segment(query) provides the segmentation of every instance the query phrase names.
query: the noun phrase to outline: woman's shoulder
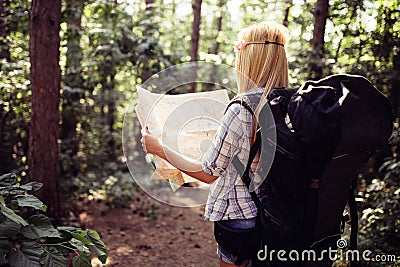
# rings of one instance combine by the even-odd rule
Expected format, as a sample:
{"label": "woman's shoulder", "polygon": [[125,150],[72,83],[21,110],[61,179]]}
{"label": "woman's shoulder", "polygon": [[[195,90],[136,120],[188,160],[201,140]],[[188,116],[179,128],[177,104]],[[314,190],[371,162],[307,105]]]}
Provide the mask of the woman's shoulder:
{"label": "woman's shoulder", "polygon": [[233,98],[233,101],[238,100],[238,99],[244,101],[248,102],[250,104],[253,102],[258,102],[260,97],[261,97],[264,92],[265,88],[262,87],[260,88],[243,93],[239,94]]}
{"label": "woman's shoulder", "polygon": [[228,107],[229,107],[231,111],[236,112],[240,112],[240,110],[247,110],[251,113],[253,114],[257,106],[264,91],[264,88],[261,88],[247,92],[239,94],[232,99]]}
{"label": "woman's shoulder", "polygon": [[240,94],[238,94],[238,96],[241,95],[245,96],[260,95],[264,92],[265,88],[263,87],[259,87],[261,88],[256,89]]}

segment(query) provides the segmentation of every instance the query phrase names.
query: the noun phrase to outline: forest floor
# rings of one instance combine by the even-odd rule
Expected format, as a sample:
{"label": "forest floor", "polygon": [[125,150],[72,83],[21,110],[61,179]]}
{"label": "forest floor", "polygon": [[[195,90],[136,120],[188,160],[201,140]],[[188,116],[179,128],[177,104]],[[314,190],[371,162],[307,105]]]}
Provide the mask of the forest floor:
{"label": "forest floor", "polygon": [[[98,231],[109,252],[109,258],[104,266],[146,266],[187,267],[192,266],[217,267],[216,246],[213,235],[213,223],[204,220],[203,213],[204,207],[188,208],[173,207],[156,201],[143,195],[147,202],[157,206],[152,216],[148,216],[143,208],[137,208],[135,204],[128,204],[126,208],[110,208],[102,202],[91,201],[80,205],[83,209],[78,216],[82,228],[94,229]],[[93,266],[101,266],[100,261]]]}

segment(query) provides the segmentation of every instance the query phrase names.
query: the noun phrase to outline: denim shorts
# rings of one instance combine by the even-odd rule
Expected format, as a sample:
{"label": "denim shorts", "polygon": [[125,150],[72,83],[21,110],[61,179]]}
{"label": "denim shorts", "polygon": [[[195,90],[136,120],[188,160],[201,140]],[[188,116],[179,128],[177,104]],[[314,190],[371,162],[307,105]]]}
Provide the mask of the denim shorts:
{"label": "denim shorts", "polygon": [[[251,218],[253,219],[236,219],[220,221],[224,226],[234,229],[250,229],[255,227],[256,223],[256,218]],[[217,252],[219,258],[224,262],[230,264],[234,264],[238,257],[223,249],[222,247],[218,245]],[[251,259],[247,259],[242,262],[241,266],[250,266],[252,265],[252,261]]]}

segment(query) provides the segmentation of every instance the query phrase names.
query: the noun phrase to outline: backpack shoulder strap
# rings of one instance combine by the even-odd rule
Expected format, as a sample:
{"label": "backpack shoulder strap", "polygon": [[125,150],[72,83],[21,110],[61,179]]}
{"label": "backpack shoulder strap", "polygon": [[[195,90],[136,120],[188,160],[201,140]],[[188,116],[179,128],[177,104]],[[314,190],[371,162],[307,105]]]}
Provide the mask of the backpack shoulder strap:
{"label": "backpack shoulder strap", "polygon": [[[252,199],[256,206],[259,211],[262,206],[260,200],[255,192],[256,191],[250,191],[250,185],[251,181],[250,176],[250,168],[253,161],[257,153],[260,149],[261,145],[261,135],[259,131],[256,134],[256,139],[251,147],[249,157],[246,166],[243,165],[236,155],[234,157],[232,161],[236,169],[240,175],[241,179],[248,189]],[[233,104],[239,104],[245,108],[254,116],[254,112],[253,111],[247,102],[242,99],[244,98],[238,98],[231,101],[228,105],[225,111]]]}
{"label": "backpack shoulder strap", "polygon": [[236,169],[241,176],[241,179],[248,189],[252,199],[256,206],[259,211],[262,207],[261,201],[260,200],[255,191],[250,191],[250,185],[251,181],[250,176],[250,168],[255,156],[259,150],[261,146],[261,139],[260,132],[257,132],[256,139],[250,150],[250,153],[248,161],[245,167],[238,158],[236,154],[232,161],[233,164]]}
{"label": "backpack shoulder strap", "polygon": [[232,100],[228,105],[225,110],[225,114],[226,112],[229,108],[231,106],[234,104],[238,104],[242,106],[248,110],[251,114],[253,117],[254,115],[254,113],[252,109],[249,104],[246,101],[245,102],[243,98],[236,98]]}

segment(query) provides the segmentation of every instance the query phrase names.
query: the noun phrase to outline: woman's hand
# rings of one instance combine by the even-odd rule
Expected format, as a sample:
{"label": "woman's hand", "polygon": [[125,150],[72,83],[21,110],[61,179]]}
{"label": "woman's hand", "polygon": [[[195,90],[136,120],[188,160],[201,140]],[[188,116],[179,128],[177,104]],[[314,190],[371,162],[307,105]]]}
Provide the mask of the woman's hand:
{"label": "woman's hand", "polygon": [[148,127],[145,127],[145,128],[141,130],[142,136],[141,141],[143,149],[146,153],[149,153],[154,155],[161,156],[163,153],[163,149],[162,144],[160,139],[149,131]]}
{"label": "woman's hand", "polygon": [[194,161],[174,151],[167,146],[163,144],[159,138],[150,132],[147,127],[141,131],[142,135],[141,141],[144,151],[151,154],[158,156],[163,159],[167,161],[172,165],[183,172],[190,176],[199,180],[206,183],[211,183],[215,181],[218,177],[214,176],[208,174],[202,170],[202,164],[196,161]]}

